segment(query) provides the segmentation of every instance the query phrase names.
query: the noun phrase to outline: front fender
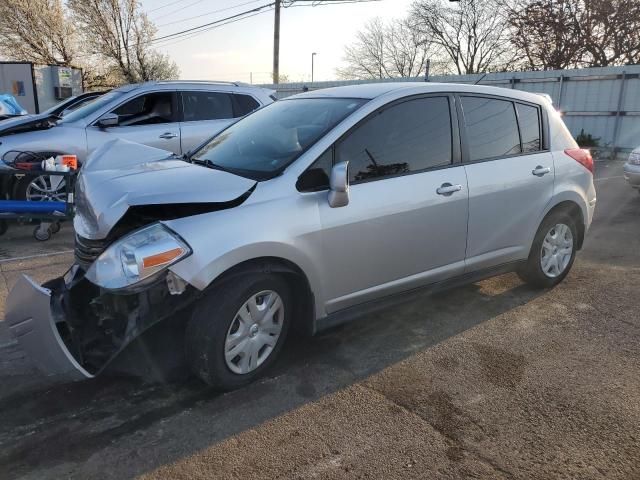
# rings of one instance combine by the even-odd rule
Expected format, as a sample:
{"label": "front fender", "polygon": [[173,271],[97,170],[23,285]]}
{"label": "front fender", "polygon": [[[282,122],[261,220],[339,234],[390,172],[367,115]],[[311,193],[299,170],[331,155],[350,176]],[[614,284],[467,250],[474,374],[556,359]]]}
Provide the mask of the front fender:
{"label": "front fender", "polygon": [[270,257],[285,260],[297,266],[307,278],[316,302],[316,315],[323,316],[323,291],[319,267],[322,263],[321,231],[317,204],[314,197],[299,196],[254,202],[249,200],[239,207],[165,222],[168,227],[182,237],[192,248],[193,254],[169,269],[199,290],[203,290],[226,271],[239,264],[252,260]]}

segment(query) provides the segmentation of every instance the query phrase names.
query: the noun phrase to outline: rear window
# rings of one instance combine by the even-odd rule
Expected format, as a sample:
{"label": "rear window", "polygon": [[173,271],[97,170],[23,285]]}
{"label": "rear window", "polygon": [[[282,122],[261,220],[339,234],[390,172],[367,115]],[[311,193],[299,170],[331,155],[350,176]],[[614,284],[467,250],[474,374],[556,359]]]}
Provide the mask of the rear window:
{"label": "rear window", "polygon": [[516,115],[513,103],[510,101],[478,97],[462,97],[462,103],[469,149],[470,161],[501,157],[521,153],[520,140]]}

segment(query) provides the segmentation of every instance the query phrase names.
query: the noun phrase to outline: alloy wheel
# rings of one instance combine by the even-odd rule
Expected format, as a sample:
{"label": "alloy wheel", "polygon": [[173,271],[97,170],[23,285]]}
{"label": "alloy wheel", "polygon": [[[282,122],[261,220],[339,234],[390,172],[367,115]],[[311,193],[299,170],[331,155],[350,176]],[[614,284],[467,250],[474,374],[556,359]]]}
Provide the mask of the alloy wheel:
{"label": "alloy wheel", "polygon": [[237,312],[229,327],[225,340],[225,359],[227,367],[235,374],[247,374],[259,367],[270,355],[273,351],[281,334],[284,318],[284,304],[279,294],[271,290],[266,290],[252,295]]}
{"label": "alloy wheel", "polygon": [[27,186],[25,196],[27,201],[51,201],[66,202],[66,190],[64,177],[57,175],[43,175],[33,179],[29,185]]}

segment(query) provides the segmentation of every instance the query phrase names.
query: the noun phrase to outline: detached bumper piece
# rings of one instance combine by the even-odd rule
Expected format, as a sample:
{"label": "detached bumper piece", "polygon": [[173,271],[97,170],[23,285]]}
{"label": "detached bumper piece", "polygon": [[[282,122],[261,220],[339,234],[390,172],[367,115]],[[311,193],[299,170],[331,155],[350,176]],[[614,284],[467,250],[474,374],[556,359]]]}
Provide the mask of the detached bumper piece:
{"label": "detached bumper piece", "polygon": [[59,376],[63,379],[75,381],[94,377],[82,367],[71,354],[61,337],[53,317],[51,309],[51,290],[41,287],[35,283],[28,276],[22,275],[14,287],[7,300],[6,320],[11,332],[41,371],[49,375]]}
{"label": "detached bumper piece", "polygon": [[6,320],[12,333],[26,352],[44,374],[57,377],[62,381],[76,381],[92,378],[97,375],[132,341],[153,325],[175,314],[189,305],[197,296],[196,290],[189,286],[179,295],[171,294],[167,285],[166,274],[141,290],[115,293],[101,289],[84,278],[84,273],[75,265],[66,275],[40,286],[25,275],[20,278],[7,299]]}

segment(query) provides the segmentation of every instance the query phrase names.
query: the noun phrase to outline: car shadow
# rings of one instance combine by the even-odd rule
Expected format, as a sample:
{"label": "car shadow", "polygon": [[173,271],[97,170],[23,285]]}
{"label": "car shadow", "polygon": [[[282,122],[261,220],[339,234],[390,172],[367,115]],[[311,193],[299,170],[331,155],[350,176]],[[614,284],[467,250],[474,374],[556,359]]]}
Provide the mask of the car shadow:
{"label": "car shadow", "polygon": [[[240,390],[224,394],[216,392],[195,379],[151,383],[135,378],[110,375],[79,383],[61,385],[30,382],[29,387],[5,396],[0,392],[0,452],[0,477],[11,478],[69,463],[80,464],[113,448],[145,449],[140,458],[121,472],[114,465],[115,478],[129,478],[189,455],[286,412],[357,382],[393,364],[533,300],[544,293],[527,288],[512,274],[442,293],[424,296],[364,317],[311,338],[294,335],[289,338],[281,356],[266,378]],[[149,438],[160,425],[172,434],[165,441],[153,443]],[[171,339],[161,349],[175,348],[180,342],[179,335],[165,336]],[[157,353],[140,346],[137,353],[153,360]],[[158,373],[166,367],[166,363],[153,368]],[[135,356],[130,356],[126,362],[135,362]],[[176,356],[173,367],[181,363]],[[9,379],[0,377],[0,384]]]}

